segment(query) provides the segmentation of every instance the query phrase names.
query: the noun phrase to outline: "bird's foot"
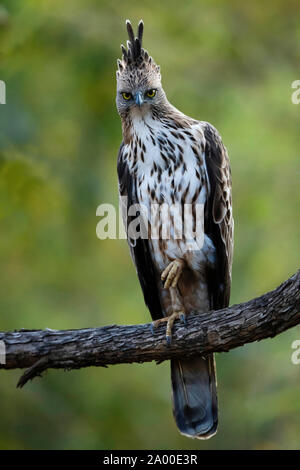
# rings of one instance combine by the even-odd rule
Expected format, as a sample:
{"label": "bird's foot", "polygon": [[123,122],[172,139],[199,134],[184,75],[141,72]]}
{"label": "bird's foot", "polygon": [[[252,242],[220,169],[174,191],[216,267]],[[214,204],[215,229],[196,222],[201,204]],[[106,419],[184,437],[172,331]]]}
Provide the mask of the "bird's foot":
{"label": "bird's foot", "polygon": [[171,287],[175,288],[177,285],[179,279],[184,267],[185,263],[183,260],[179,259],[174,259],[176,260],[172,261],[162,273],[161,276],[162,281],[164,281],[164,288],[167,288],[166,289]]}
{"label": "bird's foot", "polygon": [[151,329],[152,333],[154,333],[154,329],[162,323],[167,321],[166,332],[166,341],[168,345],[171,345],[172,339],[172,329],[173,325],[176,320],[176,319],[180,319],[185,325],[186,323],[186,314],[184,310],[180,311],[177,311],[173,312],[170,316],[164,317],[151,323]]}

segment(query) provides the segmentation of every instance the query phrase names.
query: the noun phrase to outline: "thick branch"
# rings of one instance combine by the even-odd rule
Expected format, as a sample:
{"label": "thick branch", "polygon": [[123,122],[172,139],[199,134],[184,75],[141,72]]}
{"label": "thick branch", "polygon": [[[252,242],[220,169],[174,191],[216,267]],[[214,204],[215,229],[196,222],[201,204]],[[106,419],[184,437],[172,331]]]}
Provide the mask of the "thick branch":
{"label": "thick branch", "polygon": [[165,340],[165,326],[160,325],[152,335],[150,324],[123,326],[112,325],[99,328],[92,328],[77,330],[24,330],[0,333],[0,341],[4,341],[6,348],[6,364],[0,364],[1,369],[29,368],[21,378],[18,385],[22,386],[29,380],[49,368],[77,369],[83,367],[136,362],[159,361],[174,358],[225,351],[255,341],[274,336],[300,323],[300,269],[298,272],[273,291],[247,302],[227,308],[202,314],[188,314],[186,326],[176,321],[173,330],[172,346],[168,347]]}

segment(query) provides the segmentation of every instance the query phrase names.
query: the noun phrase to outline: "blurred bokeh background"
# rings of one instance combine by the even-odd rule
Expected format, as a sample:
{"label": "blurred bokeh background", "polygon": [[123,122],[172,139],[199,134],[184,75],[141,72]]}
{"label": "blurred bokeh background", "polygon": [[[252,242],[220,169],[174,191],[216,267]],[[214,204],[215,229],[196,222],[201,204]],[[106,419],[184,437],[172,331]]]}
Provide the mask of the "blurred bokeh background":
{"label": "blurred bokeh background", "polygon": [[[7,105],[0,105],[0,246],[1,268],[0,295],[0,330],[47,327],[57,329],[91,327],[114,323],[141,323],[149,320],[125,240],[99,240],[96,236],[96,207],[103,202],[117,204],[116,158],[121,138],[121,127],[115,107],[115,73],[120,44],[126,41],[125,19],[130,18],[135,26],[142,17],[145,23],[144,45],[162,68],[163,84],[170,101],[188,115],[213,123],[219,129],[230,156],[232,169],[235,225],[235,249],[231,303],[241,302],[274,288],[299,268],[299,247],[300,105],[291,104],[292,82],[300,77],[300,6],[298,0],[275,0],[267,5],[257,0],[251,2],[206,0],[176,3],[172,1],[70,0],[9,0],[0,2],[0,79],[7,83]],[[172,417],[169,364],[120,365],[104,369],[91,368],[74,372],[50,371],[21,390],[15,388],[20,371],[1,371],[0,377],[0,449],[242,449],[299,449],[300,423],[300,367],[291,363],[291,342],[300,338],[300,328],[295,328],[279,336],[217,356],[220,410],[219,433],[208,442],[189,440],[178,433]]]}

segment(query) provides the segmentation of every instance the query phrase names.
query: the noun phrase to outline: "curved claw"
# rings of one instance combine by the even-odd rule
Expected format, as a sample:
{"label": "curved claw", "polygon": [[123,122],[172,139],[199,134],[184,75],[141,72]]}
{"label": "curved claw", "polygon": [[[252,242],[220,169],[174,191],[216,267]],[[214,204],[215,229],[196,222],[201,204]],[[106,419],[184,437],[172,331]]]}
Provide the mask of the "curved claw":
{"label": "curved claw", "polygon": [[176,312],[173,312],[170,316],[166,317],[153,321],[150,325],[151,333],[154,334],[154,329],[162,323],[163,323],[167,322],[166,329],[166,341],[168,346],[170,346],[172,342],[172,330],[174,322],[178,319],[185,325],[186,323],[186,315],[184,311],[180,311]]}
{"label": "curved claw", "polygon": [[150,326],[150,330],[152,334],[153,336],[154,334],[155,327],[154,322],[151,322]]}

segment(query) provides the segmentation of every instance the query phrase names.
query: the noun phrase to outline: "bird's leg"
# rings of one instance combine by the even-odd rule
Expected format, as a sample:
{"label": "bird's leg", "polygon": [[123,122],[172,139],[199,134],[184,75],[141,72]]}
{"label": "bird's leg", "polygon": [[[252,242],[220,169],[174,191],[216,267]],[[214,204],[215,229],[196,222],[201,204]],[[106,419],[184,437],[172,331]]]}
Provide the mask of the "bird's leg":
{"label": "bird's leg", "polygon": [[172,309],[173,313],[168,317],[168,320],[166,330],[166,339],[168,344],[171,344],[172,336],[172,328],[174,323],[176,319],[180,319],[185,325],[186,321],[185,314],[185,310],[182,299],[181,295],[180,295],[178,287],[177,286],[175,287],[170,287],[170,293],[171,297]]}
{"label": "bird's leg", "polygon": [[170,287],[170,292],[172,308],[172,314],[155,321],[152,324],[152,330],[162,323],[167,321],[166,332],[166,340],[168,345],[172,344],[171,343],[172,337],[172,328],[174,323],[176,319],[179,319],[185,323],[186,323],[185,314],[186,314],[184,306],[179,291],[177,287]]}
{"label": "bird's leg", "polygon": [[177,259],[168,265],[168,267],[162,272],[161,278],[165,283],[164,287],[169,289],[171,300],[172,314],[168,316],[158,320],[152,323],[153,328],[157,327],[161,322],[167,322],[166,333],[166,339],[168,344],[171,344],[172,334],[172,328],[175,320],[179,318],[185,323],[185,310],[182,299],[177,284],[185,264],[183,260]]}
{"label": "bird's leg", "polygon": [[176,260],[172,261],[162,273],[161,278],[164,283],[164,288],[176,287],[179,279],[184,267],[185,263],[183,260],[179,259],[174,259]]}

